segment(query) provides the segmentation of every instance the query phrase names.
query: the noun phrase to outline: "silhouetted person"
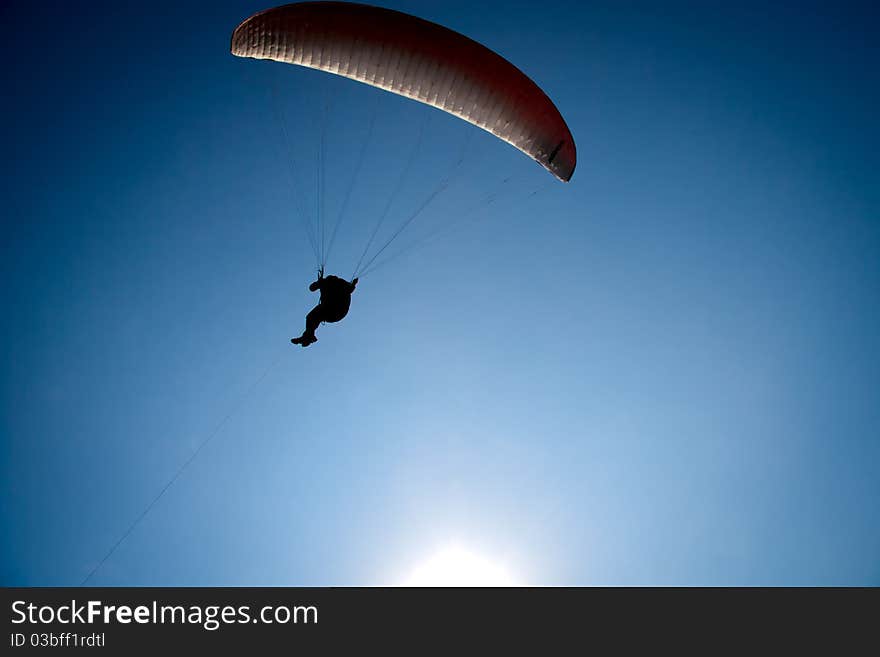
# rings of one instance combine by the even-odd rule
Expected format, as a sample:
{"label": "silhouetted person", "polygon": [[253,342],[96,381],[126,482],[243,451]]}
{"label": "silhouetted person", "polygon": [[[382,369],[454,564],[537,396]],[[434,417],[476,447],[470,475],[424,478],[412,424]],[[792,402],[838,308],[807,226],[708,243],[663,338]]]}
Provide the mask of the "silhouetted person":
{"label": "silhouetted person", "polygon": [[306,315],[306,329],[300,337],[291,339],[292,343],[306,347],[317,341],[315,331],[322,322],[336,323],[345,317],[349,309],[351,301],[351,296],[358,282],[358,277],[349,282],[332,275],[325,277],[321,271],[318,279],[309,286],[310,291],[320,290],[320,302]]}

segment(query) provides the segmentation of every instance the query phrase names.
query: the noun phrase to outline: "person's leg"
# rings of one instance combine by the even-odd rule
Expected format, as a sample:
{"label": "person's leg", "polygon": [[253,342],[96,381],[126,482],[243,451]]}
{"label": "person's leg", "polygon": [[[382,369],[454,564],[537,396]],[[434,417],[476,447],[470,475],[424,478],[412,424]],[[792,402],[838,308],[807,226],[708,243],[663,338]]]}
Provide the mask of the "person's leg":
{"label": "person's leg", "polygon": [[291,339],[291,343],[301,345],[305,347],[317,341],[315,335],[315,331],[323,320],[323,310],[320,304],[309,312],[306,318],[306,329],[300,337]]}
{"label": "person's leg", "polygon": [[308,313],[306,317],[306,328],[304,334],[313,337],[317,328],[323,320],[323,310],[320,304],[319,304]]}

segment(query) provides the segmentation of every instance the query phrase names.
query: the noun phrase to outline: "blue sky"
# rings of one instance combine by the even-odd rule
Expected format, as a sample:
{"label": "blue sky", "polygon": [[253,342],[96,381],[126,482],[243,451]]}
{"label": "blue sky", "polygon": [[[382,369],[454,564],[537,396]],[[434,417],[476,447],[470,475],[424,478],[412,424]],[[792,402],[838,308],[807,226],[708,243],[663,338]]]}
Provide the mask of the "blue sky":
{"label": "blue sky", "polygon": [[[523,583],[557,585],[880,585],[880,204],[876,11],[867,3],[646,3],[404,2],[385,4],[460,30],[512,60],[554,99],[575,135],[580,161],[572,182],[564,186],[512,148],[430,108],[318,72],[231,57],[228,42],[234,25],[265,5],[226,1],[206,3],[4,3],[3,206],[0,413],[3,585],[78,585],[202,442],[214,436],[89,582],[102,585],[366,585],[396,582],[439,547],[453,542],[508,566]],[[325,116],[326,213],[339,213],[373,114],[377,119],[328,270],[350,276],[374,220],[393,196],[389,227],[405,219],[451,171],[454,180],[393,246],[412,249],[363,278],[345,321],[319,329],[319,343],[305,350],[289,344],[315,300],[307,289],[316,265],[297,209],[314,212],[322,120]],[[419,131],[424,143],[397,196],[392,193]],[[283,146],[282,125],[290,132],[293,156]]]}

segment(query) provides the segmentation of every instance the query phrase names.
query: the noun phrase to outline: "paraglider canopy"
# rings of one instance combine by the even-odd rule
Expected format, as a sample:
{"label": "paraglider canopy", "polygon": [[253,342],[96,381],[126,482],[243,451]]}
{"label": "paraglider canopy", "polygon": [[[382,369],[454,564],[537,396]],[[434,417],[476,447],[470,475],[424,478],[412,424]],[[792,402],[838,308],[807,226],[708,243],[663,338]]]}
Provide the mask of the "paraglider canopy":
{"label": "paraglider canopy", "polygon": [[479,43],[445,27],[401,12],[360,4],[340,2],[302,2],[262,11],[243,21],[233,32],[230,51],[236,56],[271,60],[313,68],[359,81],[443,110],[491,133],[534,159],[561,181],[570,181],[576,165],[576,149],[571,133],[560,113],[548,96],[525,74],[504,58]]}

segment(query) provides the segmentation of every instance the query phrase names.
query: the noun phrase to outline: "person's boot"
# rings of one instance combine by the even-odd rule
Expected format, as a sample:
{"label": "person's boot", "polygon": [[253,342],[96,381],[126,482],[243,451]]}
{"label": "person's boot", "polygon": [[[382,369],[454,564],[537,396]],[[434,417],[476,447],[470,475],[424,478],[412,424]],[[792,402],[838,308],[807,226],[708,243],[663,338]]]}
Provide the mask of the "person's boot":
{"label": "person's boot", "polygon": [[297,338],[292,338],[291,341],[294,344],[298,344],[302,346],[302,347],[306,347],[313,343],[317,341],[316,336],[312,335],[304,334]]}

